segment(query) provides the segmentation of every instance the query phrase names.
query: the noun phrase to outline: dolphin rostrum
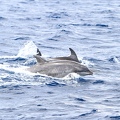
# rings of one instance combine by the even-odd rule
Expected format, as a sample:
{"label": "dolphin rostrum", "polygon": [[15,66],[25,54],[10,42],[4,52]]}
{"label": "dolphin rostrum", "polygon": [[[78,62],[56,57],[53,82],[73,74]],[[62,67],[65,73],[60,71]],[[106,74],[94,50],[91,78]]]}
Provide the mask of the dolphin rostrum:
{"label": "dolphin rostrum", "polygon": [[80,64],[80,62],[76,62],[76,61],[69,59],[71,60],[67,59],[68,60],[64,59],[55,59],[48,61],[47,61],[44,59],[39,55],[35,55],[33,56],[37,59],[37,63],[29,68],[28,67],[28,71],[35,73],[45,74],[46,75],[54,77],[60,78],[64,77],[70,73],[76,73],[82,76],[87,75],[92,75],[93,73],[85,66]]}

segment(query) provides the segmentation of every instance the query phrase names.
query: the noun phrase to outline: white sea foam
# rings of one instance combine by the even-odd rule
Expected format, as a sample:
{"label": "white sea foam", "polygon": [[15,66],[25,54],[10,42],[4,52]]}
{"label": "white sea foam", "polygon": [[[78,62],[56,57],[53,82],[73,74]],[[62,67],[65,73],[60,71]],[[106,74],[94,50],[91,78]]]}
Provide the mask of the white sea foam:
{"label": "white sea foam", "polygon": [[29,42],[25,43],[19,51],[17,55],[17,57],[19,57],[26,58],[34,55],[35,53],[36,55],[37,47],[34,43],[33,41],[27,41]]}
{"label": "white sea foam", "polygon": [[0,59],[11,59],[14,58],[12,59],[20,57],[23,58],[27,58],[33,56],[35,53],[36,55],[37,50],[37,46],[35,45],[33,41],[28,41],[25,43],[24,44],[18,52],[18,54],[14,56],[0,56]]}
{"label": "white sea foam", "polygon": [[118,58],[116,57],[112,58],[114,59],[114,62],[120,64],[120,62]]}

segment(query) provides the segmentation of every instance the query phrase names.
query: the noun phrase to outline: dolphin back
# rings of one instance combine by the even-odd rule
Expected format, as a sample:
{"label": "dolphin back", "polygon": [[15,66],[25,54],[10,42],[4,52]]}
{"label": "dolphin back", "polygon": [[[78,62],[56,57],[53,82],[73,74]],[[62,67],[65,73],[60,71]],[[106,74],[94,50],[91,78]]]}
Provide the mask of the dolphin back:
{"label": "dolphin back", "polygon": [[44,74],[50,76],[59,78],[63,78],[64,77],[70,73],[76,73],[83,76],[84,75],[92,75],[92,73],[86,66],[82,65],[79,63],[74,61],[66,60],[58,60],[54,61],[45,62],[42,64],[37,64],[33,66],[28,69],[30,72],[37,73],[37,72],[41,74]]}
{"label": "dolphin back", "polygon": [[70,52],[71,52],[70,56],[66,57],[57,57],[54,59],[63,60],[70,60],[78,62],[82,62],[80,61],[79,61],[77,56],[75,52],[72,48],[69,48]]}
{"label": "dolphin back", "polygon": [[46,60],[39,55],[33,55],[36,59],[38,64],[39,62],[40,64],[48,61]]}

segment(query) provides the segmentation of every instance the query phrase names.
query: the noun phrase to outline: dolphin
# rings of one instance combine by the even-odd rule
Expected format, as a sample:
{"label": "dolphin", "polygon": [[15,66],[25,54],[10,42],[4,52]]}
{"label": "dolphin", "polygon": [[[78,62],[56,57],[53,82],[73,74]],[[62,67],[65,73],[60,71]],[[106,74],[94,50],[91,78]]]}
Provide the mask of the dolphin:
{"label": "dolphin", "polygon": [[62,59],[56,60],[55,59],[53,60],[47,61],[40,56],[39,55],[35,55],[33,56],[37,59],[37,63],[29,68],[27,70],[33,73],[38,73],[54,77],[58,78],[62,78],[69,74],[70,73],[76,73],[82,76],[88,75],[92,75],[94,73],[90,71],[86,66],[82,65],[81,64],[81,63],[71,60],[60,60]]}
{"label": "dolphin", "polygon": [[52,59],[65,60],[70,60],[78,62],[82,62],[80,61],[79,61],[77,56],[75,52],[72,48],[69,48],[69,49],[71,53],[71,55],[66,57],[57,57]]}
{"label": "dolphin", "polygon": [[[80,62],[82,61],[79,61],[77,56],[75,52],[72,48],[69,48],[70,52],[71,52],[70,56],[64,57],[60,57],[50,58],[50,60],[70,60],[78,62],[82,63]],[[33,56],[38,60],[37,61],[41,62],[37,59],[40,59],[42,58],[38,56],[42,56],[42,55],[39,49],[37,47],[37,54]],[[43,60],[42,59],[42,61],[43,61]]]}

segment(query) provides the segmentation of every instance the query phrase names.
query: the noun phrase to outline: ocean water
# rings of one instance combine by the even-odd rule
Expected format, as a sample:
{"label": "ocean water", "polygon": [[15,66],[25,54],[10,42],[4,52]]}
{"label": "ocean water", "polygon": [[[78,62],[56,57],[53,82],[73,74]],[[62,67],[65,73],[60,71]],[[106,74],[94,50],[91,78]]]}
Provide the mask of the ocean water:
{"label": "ocean water", "polygon": [[[120,120],[120,22],[120,0],[84,0],[53,0],[5,0],[0,2],[0,73],[0,120]],[[32,57],[36,52],[37,46],[45,58],[61,56],[68,56],[70,53],[69,48],[73,48],[76,52],[79,58],[94,74],[91,76],[87,76],[83,77],[72,74],[61,79],[51,77],[38,74],[33,74],[26,71],[27,68],[36,63],[36,59]]]}

